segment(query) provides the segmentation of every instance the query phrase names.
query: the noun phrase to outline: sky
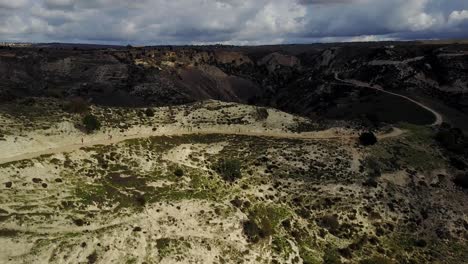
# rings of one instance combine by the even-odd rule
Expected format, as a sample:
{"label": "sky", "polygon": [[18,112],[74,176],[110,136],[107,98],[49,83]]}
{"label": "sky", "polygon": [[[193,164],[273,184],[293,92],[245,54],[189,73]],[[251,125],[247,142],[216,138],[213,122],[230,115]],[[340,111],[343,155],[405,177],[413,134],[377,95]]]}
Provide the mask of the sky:
{"label": "sky", "polygon": [[398,40],[429,39],[457,39],[468,38],[468,0],[0,0],[0,41],[17,42],[52,42],[147,45],[216,44],[251,45],[293,43]]}

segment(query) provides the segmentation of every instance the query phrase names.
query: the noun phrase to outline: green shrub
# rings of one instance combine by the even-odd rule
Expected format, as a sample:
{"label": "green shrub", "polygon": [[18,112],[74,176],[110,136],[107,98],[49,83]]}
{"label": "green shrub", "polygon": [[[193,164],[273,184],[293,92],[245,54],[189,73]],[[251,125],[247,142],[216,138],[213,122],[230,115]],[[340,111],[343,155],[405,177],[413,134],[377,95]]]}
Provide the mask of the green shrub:
{"label": "green shrub", "polygon": [[323,263],[326,264],[341,264],[342,262],[340,256],[336,250],[332,249],[327,249],[325,252],[323,259]]}
{"label": "green shrub", "polygon": [[154,117],[155,114],[153,109],[149,108],[148,107],[145,111],[146,116],[149,117]]}
{"label": "green shrub", "polygon": [[324,215],[318,222],[318,223],[321,227],[325,228],[332,234],[336,234],[338,231],[340,227],[340,224],[337,215]]}
{"label": "green shrub", "polygon": [[184,171],[180,168],[177,168],[174,172],[175,177],[176,176],[181,177],[184,175]]}
{"label": "green shrub", "polygon": [[366,133],[362,133],[359,138],[360,144],[364,146],[369,146],[374,145],[377,143],[377,139],[375,135],[371,132],[364,132]]}
{"label": "green shrub", "polygon": [[269,113],[267,109],[266,108],[258,107],[256,109],[256,120],[259,121],[263,121],[267,119],[269,115]]}
{"label": "green shrub", "polygon": [[96,252],[97,251],[93,251],[93,253],[88,256],[87,259],[89,264],[93,264],[97,262],[98,256]]}
{"label": "green shrub", "polygon": [[85,130],[89,133],[91,133],[95,131],[100,129],[101,127],[100,121],[93,115],[91,114],[87,114],[83,119],[83,123]]}
{"label": "green shrub", "polygon": [[244,222],[243,226],[244,234],[248,237],[249,241],[255,243],[262,239],[267,238],[275,234],[280,226],[282,222],[288,218],[290,214],[285,208],[277,206],[271,205],[257,205],[250,209],[249,216],[249,220]]}
{"label": "green shrub", "polygon": [[241,164],[239,160],[235,159],[222,159],[218,161],[218,162],[215,166],[215,171],[220,174],[223,178],[224,180],[232,182],[242,177],[241,170]]}
{"label": "green shrub", "polygon": [[256,243],[262,238],[260,229],[256,222],[252,220],[248,220],[243,223],[243,231],[244,233],[247,237],[250,242]]}

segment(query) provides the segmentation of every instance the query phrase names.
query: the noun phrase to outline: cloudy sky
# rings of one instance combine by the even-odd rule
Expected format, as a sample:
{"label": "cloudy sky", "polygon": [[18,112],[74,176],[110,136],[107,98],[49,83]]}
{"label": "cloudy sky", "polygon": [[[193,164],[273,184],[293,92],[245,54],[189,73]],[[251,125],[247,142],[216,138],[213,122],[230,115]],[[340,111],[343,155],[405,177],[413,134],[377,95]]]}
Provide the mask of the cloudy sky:
{"label": "cloudy sky", "polygon": [[0,0],[0,41],[45,42],[73,42],[141,45],[158,44],[210,44],[217,43],[251,45],[262,44],[359,41],[426,39],[468,38],[468,0]]}

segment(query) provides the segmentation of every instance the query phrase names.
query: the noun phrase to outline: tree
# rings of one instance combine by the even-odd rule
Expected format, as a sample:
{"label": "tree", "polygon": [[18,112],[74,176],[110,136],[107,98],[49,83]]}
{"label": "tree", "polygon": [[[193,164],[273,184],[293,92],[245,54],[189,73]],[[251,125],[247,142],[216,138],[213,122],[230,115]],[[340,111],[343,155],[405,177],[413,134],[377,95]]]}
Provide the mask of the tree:
{"label": "tree", "polygon": [[153,117],[154,115],[154,110],[150,108],[147,108],[145,111],[146,116],[149,117]]}
{"label": "tree", "polygon": [[180,168],[177,168],[174,172],[175,177],[176,176],[181,177],[184,175],[184,171]]}
{"label": "tree", "polygon": [[365,132],[361,134],[359,138],[360,144],[364,146],[369,146],[374,145],[377,143],[377,139],[375,135],[371,132]]}
{"label": "tree", "polygon": [[91,114],[87,114],[83,119],[83,124],[87,133],[91,133],[95,131],[100,129],[101,127],[100,121],[93,115]]}
{"label": "tree", "polygon": [[267,119],[269,115],[269,113],[267,109],[265,108],[260,107],[256,107],[256,120],[259,121],[263,121]]}
{"label": "tree", "polygon": [[251,220],[248,220],[243,223],[243,231],[244,233],[247,237],[250,242],[256,243],[260,240],[261,236],[261,232],[260,228],[255,221]]}

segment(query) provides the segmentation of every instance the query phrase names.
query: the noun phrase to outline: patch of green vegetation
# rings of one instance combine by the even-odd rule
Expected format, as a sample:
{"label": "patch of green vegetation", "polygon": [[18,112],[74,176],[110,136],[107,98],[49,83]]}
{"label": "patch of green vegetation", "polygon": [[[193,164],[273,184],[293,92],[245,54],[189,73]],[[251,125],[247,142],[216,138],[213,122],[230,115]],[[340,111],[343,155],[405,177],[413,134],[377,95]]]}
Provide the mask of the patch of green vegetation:
{"label": "patch of green vegetation", "polygon": [[131,187],[139,183],[133,183],[125,181],[122,183],[111,184],[108,180],[91,185],[86,185],[82,184],[75,190],[75,194],[81,204],[87,205],[91,205],[95,204],[103,206],[116,206],[115,210],[118,210],[122,208],[127,208],[142,209],[146,202],[148,193],[142,195],[140,191],[154,191],[154,188],[146,186],[139,186],[139,190]]}
{"label": "patch of green vegetation", "polygon": [[147,108],[145,111],[145,115],[148,117],[154,117],[155,114],[153,109],[151,108]]}
{"label": "patch of green vegetation", "polygon": [[46,127],[52,124],[60,121],[65,117],[69,117],[70,114],[63,112],[62,105],[59,101],[49,98],[35,98],[29,97],[6,103],[2,103],[0,106],[0,112],[8,115],[15,120],[15,124],[20,124],[23,130],[30,130],[41,129],[43,125]]}
{"label": "patch of green vegetation", "polygon": [[87,133],[91,133],[100,129],[101,128],[101,124],[97,117],[91,114],[88,114],[83,118],[82,123]]}
{"label": "patch of green vegetation", "polygon": [[148,198],[148,202],[152,203],[162,201],[169,201],[174,202],[184,200],[205,200],[218,201],[224,197],[229,193],[224,189],[215,189],[217,188],[209,189],[191,189],[193,188],[185,189],[180,189],[176,186],[167,186],[165,187],[155,188],[154,192],[144,196]]}
{"label": "patch of green vegetation", "polygon": [[32,159],[24,159],[26,160],[14,161],[6,163],[0,164],[0,168],[3,168],[14,167],[18,169],[22,169],[33,166],[34,164]]}
{"label": "patch of green vegetation", "polygon": [[411,140],[415,140],[422,143],[432,143],[434,140],[434,132],[430,127],[411,124],[405,123],[401,123],[400,122],[399,127],[407,132],[404,136],[407,138],[411,138]]}
{"label": "patch of green vegetation", "polygon": [[300,256],[302,259],[304,264],[321,264],[322,262],[321,260],[316,253],[310,250],[306,247],[303,244],[300,248],[299,246],[299,252]]}
{"label": "patch of green vegetation", "polygon": [[[209,200],[216,201],[237,192],[236,188],[228,188],[223,181],[215,177],[208,175],[201,171],[190,168],[185,169],[186,176],[191,179],[189,183],[179,182],[180,178],[174,175],[171,169],[166,173],[158,169],[152,172],[145,174],[138,174],[142,172],[134,172],[132,168],[124,165],[115,165],[109,164],[107,172],[96,169],[87,172],[91,174],[103,174],[92,184],[84,184],[77,181],[77,187],[74,194],[79,198],[79,202],[84,205],[90,205],[115,206],[115,211],[125,208],[131,208],[136,210],[140,210],[148,203],[153,203],[163,201],[169,201],[173,202],[183,200]],[[161,179],[172,181],[173,184],[160,187],[154,187],[150,185],[152,181]],[[173,165],[169,165],[168,168],[176,167]]]}
{"label": "patch of green vegetation", "polygon": [[365,132],[360,135],[359,140],[360,144],[364,146],[369,146],[374,145],[377,143],[377,139],[373,132],[368,131],[370,132]]}
{"label": "patch of green vegetation", "polygon": [[403,138],[382,141],[381,143],[370,148],[369,158],[367,160],[368,165],[372,164],[384,172],[393,172],[406,167],[423,171],[438,169],[444,166],[445,162],[442,156],[434,146],[434,133],[430,128],[422,126],[403,124],[402,128],[408,131]]}
{"label": "patch of green vegetation", "polygon": [[389,262],[394,263],[408,262],[408,253],[411,253],[411,263],[442,263],[453,264],[464,263],[468,257],[468,243],[465,241],[455,241],[453,240],[447,241],[436,238],[428,239],[427,241],[415,238],[413,234],[409,233],[399,233],[383,239],[383,246],[389,251],[394,253],[396,262]]}
{"label": "patch of green vegetation", "polygon": [[272,247],[275,253],[285,258],[286,259],[290,258],[289,257],[293,252],[292,246],[291,245],[289,241],[284,237],[275,235],[273,238],[272,243]]}
{"label": "patch of green vegetation", "polygon": [[184,255],[187,249],[191,248],[191,246],[189,242],[182,239],[161,238],[156,240],[156,246],[158,250],[158,254],[160,258],[164,258],[169,256],[178,255]]}
{"label": "patch of green vegetation", "polygon": [[96,252],[97,251],[93,251],[93,253],[91,253],[88,257],[87,255],[88,264],[92,264],[97,262],[98,258],[98,256]]}
{"label": "patch of green vegetation", "polygon": [[258,121],[266,121],[269,116],[269,114],[268,109],[261,107],[256,107],[255,112],[254,114],[253,114],[257,122]]}
{"label": "patch of green vegetation", "polygon": [[0,237],[15,237],[20,233],[16,230],[8,229],[0,229]]}
{"label": "patch of green vegetation", "polygon": [[255,243],[262,239],[269,237],[277,233],[280,225],[282,221],[286,220],[291,214],[289,210],[284,207],[279,206],[271,204],[266,205],[264,204],[257,204],[249,210],[249,220],[244,223],[244,234],[248,237],[250,241]]}
{"label": "patch of green vegetation", "polygon": [[242,177],[241,169],[241,163],[239,160],[235,159],[221,159],[215,164],[214,168],[216,172],[220,174],[225,181],[233,182]]}
{"label": "patch of green vegetation", "polygon": [[340,264],[342,263],[341,258],[339,254],[336,249],[328,248],[330,249],[325,250],[323,261],[324,264]]}
{"label": "patch of green vegetation", "polygon": [[184,174],[184,173],[183,169],[179,167],[180,168],[175,169],[174,171],[174,175],[178,177],[182,177]]}

